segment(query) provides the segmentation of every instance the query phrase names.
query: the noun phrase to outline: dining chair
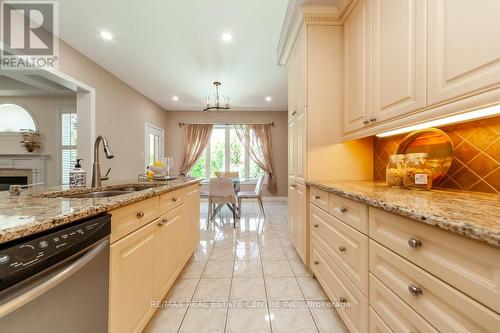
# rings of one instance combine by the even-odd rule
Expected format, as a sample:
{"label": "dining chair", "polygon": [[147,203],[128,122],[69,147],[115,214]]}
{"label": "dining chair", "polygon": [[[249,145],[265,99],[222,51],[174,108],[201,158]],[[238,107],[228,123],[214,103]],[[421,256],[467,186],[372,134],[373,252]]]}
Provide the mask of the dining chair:
{"label": "dining chair", "polygon": [[257,200],[259,204],[262,215],[265,217],[265,213],[263,204],[262,199],[262,191],[263,187],[262,187],[264,180],[265,176],[263,175],[258,178],[254,191],[246,192],[239,192],[237,196],[238,198],[238,215],[241,216],[241,207],[242,199],[257,199]]}
{"label": "dining chair", "polygon": [[233,216],[233,226],[235,229],[236,225],[237,210],[236,203],[236,196],[234,190],[233,183],[232,179],[228,178],[212,178],[209,183],[208,204],[208,211],[207,228],[209,223],[222,208],[226,205],[232,210]]}

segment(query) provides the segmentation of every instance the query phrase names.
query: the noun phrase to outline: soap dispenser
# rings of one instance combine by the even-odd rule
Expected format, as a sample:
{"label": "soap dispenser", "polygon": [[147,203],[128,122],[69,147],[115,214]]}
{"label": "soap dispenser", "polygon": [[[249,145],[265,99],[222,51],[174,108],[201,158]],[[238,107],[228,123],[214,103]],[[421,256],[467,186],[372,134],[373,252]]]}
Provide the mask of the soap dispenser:
{"label": "soap dispenser", "polygon": [[74,188],[85,187],[86,185],[86,172],[81,166],[80,161],[83,159],[77,159],[77,161],[74,167],[69,173],[69,182],[70,188]]}

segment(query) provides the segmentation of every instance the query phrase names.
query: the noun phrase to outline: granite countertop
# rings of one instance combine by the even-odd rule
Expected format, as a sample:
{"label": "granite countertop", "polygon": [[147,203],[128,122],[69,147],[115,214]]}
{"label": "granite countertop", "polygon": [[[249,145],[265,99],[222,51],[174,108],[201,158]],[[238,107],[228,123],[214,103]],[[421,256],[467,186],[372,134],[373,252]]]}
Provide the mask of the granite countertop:
{"label": "granite countertop", "polygon": [[155,182],[121,181],[105,182],[105,185],[97,190],[110,190],[122,186],[144,186],[145,189],[118,196],[103,198],[71,198],[59,197],[64,195],[97,191],[89,188],[71,189],[63,186],[34,188],[22,191],[19,197],[10,198],[8,190],[0,192],[0,244],[16,239],[43,231],[84,218],[92,216],[167,192],[198,183],[202,179],[183,177],[178,179],[165,182]]}
{"label": "granite countertop", "polygon": [[393,213],[470,238],[485,242],[496,247],[500,247],[500,195],[452,190],[434,190],[427,191],[393,188],[387,186],[384,182],[368,181],[310,181],[307,185],[323,190]]}

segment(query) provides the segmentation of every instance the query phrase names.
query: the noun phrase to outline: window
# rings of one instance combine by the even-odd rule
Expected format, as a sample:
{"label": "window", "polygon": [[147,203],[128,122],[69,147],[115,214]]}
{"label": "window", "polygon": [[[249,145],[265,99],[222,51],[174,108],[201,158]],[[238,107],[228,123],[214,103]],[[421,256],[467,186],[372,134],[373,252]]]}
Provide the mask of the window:
{"label": "window", "polygon": [[0,132],[17,132],[30,131],[37,132],[36,124],[34,118],[30,112],[22,107],[18,105],[14,104],[0,104]]}
{"label": "window", "polygon": [[77,155],[77,115],[73,109],[64,109],[60,111],[61,137],[61,184],[65,185],[69,184],[69,173],[76,163]]}
{"label": "window", "polygon": [[215,126],[212,132],[211,139],[205,150],[200,157],[191,170],[190,174],[194,177],[205,178],[210,178],[215,177],[215,172],[220,171],[239,171],[240,178],[253,179],[258,177],[264,173],[249,156],[245,149],[238,138],[235,130],[229,126]]}
{"label": "window", "polygon": [[163,151],[164,143],[164,133],[163,129],[157,127],[147,123],[145,125],[145,167],[152,165],[157,161],[163,160],[164,154],[164,149]]}

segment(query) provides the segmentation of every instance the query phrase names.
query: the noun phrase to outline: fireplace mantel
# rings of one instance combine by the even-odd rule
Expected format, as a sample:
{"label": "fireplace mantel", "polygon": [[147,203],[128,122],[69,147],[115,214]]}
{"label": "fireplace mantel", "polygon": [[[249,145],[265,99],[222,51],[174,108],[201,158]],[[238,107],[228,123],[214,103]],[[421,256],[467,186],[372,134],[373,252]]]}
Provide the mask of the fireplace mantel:
{"label": "fireplace mantel", "polygon": [[46,159],[50,156],[47,154],[0,154],[0,170],[17,170],[22,169],[27,170],[31,170],[32,175],[31,182],[36,183],[46,183]]}

